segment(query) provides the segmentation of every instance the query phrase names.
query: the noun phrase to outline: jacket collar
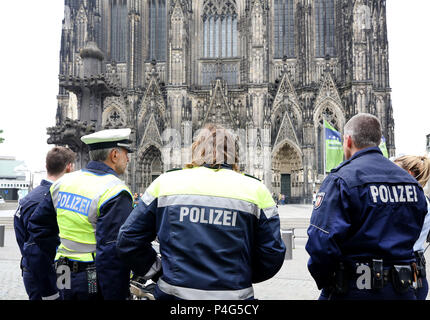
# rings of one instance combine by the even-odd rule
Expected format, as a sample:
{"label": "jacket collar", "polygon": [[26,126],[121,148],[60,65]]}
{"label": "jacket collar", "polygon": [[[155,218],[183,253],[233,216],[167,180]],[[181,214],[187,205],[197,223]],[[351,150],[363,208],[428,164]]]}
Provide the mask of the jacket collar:
{"label": "jacket collar", "polygon": [[369,147],[356,152],[349,160],[351,161],[356,158],[358,158],[366,154],[373,153],[378,153],[382,155],[383,155],[382,152],[379,147]]}
{"label": "jacket collar", "polygon": [[112,168],[108,166],[104,163],[99,161],[90,161],[87,166],[86,169],[97,174],[102,174],[100,175],[108,174],[112,174],[118,177],[118,175]]}
{"label": "jacket collar", "polygon": [[333,171],[337,171],[344,166],[348,164],[355,159],[359,158],[365,155],[374,153],[378,153],[383,156],[382,152],[379,147],[370,147],[358,151],[348,160],[347,160],[340,164],[337,168],[333,169]]}
{"label": "jacket collar", "polygon": [[45,180],[47,179],[42,179],[40,185],[43,186],[51,186],[53,182],[51,181]]}

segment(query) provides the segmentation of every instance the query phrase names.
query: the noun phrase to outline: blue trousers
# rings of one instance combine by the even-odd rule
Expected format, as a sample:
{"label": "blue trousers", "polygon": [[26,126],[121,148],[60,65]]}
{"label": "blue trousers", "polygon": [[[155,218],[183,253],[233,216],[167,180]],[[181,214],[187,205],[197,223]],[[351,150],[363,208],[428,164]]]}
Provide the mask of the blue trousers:
{"label": "blue trousers", "polygon": [[42,300],[42,298],[36,282],[31,272],[27,271],[23,271],[23,280],[26,292],[29,297],[29,300]]}
{"label": "blue trousers", "polygon": [[423,286],[422,288],[419,288],[415,290],[417,300],[426,300],[428,293],[429,289],[428,282],[426,278],[422,278],[422,282]]}
{"label": "blue trousers", "polygon": [[60,290],[60,297],[64,300],[101,300],[102,297],[99,289],[97,294],[89,294],[88,289],[88,285],[87,274],[84,270],[84,272],[71,273],[71,289],[64,289]]}

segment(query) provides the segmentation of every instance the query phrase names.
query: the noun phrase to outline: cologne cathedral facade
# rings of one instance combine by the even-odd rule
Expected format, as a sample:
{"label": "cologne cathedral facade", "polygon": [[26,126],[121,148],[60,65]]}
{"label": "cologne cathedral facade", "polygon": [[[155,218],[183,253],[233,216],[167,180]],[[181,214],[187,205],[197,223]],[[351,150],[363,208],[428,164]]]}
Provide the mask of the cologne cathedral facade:
{"label": "cologne cathedral facade", "polygon": [[242,170],[262,180],[274,194],[286,194],[288,202],[308,202],[324,178],[323,118],[341,132],[345,123],[355,114],[365,111],[380,118],[390,155],[395,154],[393,113],[390,94],[386,7],[386,0],[65,0],[65,15],[63,20],[58,103],[56,126],[48,129],[49,143],[69,146],[80,154],[78,166],[84,166],[88,160],[87,151],[78,138],[84,134],[107,128],[131,128],[136,151],[131,158],[125,178],[133,192],[143,192],[156,177],[169,169],[182,167],[189,162],[192,136],[207,123],[216,123],[231,129],[241,137]]}

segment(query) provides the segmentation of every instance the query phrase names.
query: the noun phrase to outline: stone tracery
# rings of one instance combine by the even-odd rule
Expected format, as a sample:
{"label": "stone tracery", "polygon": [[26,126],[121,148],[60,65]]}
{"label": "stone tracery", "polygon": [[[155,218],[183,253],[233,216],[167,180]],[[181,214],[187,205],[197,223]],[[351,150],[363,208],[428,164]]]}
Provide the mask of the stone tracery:
{"label": "stone tracery", "polygon": [[[128,11],[120,16],[127,16],[127,22],[113,25],[110,1],[67,0],[60,65],[60,88],[57,122],[60,130],[68,117],[78,122],[68,123],[78,128],[92,122],[96,129],[130,126],[139,156],[132,159],[127,177],[132,188],[140,192],[151,182],[153,172],[184,165],[187,152],[187,143],[183,139],[166,155],[161,137],[165,128],[172,128],[182,136],[193,134],[206,123],[212,121],[242,132],[244,137],[245,171],[261,178],[269,188],[281,188],[282,175],[290,174],[292,191],[296,196],[295,201],[300,201],[311,195],[314,188],[318,187],[319,150],[318,131],[321,127],[323,114],[339,131],[349,118],[358,112],[372,112],[382,119],[389,152],[394,153],[394,124],[389,85],[385,8],[383,0],[354,0],[344,5],[338,0],[325,1],[317,0],[209,0],[203,1],[179,0],[166,1],[144,0],[116,0]],[[127,36],[125,56],[118,61],[112,58],[113,40],[117,39],[109,31],[118,30]],[[80,56],[80,49],[90,40],[94,41],[103,53],[104,59],[94,62]],[[280,54],[274,42],[276,26],[280,37],[279,29],[281,24],[285,43],[295,51]],[[63,143],[59,131],[54,129],[56,143]],[[167,29],[150,27],[158,24],[165,24]],[[274,12],[276,3],[285,12]],[[97,63],[97,71],[90,71],[92,63]],[[158,58],[161,49],[166,59]],[[161,32],[154,39],[153,31]],[[70,104],[76,105],[76,110],[70,108]]]}

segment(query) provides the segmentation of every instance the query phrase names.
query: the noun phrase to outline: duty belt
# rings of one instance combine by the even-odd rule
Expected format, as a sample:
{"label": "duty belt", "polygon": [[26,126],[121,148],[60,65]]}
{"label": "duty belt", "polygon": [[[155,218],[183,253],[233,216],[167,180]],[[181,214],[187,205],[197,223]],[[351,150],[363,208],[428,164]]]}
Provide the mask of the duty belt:
{"label": "duty belt", "polygon": [[384,266],[382,259],[374,259],[369,263],[358,263],[353,266],[347,266],[343,263],[339,263],[338,268],[335,273],[334,284],[333,289],[336,294],[346,294],[352,286],[360,290],[364,289],[368,290],[383,289],[389,282],[397,292],[402,293],[406,292],[411,287],[417,287],[417,272],[418,274],[416,263],[399,265],[389,265]]}
{"label": "duty belt", "polygon": [[64,257],[62,257],[57,261],[56,261],[55,265],[56,269],[58,266],[65,265],[69,267],[72,273],[84,272],[85,271],[89,268],[95,267],[95,263],[93,262],[89,262],[91,263],[86,262],[74,261]]}
{"label": "duty belt", "polygon": [[[371,267],[373,266],[369,266],[369,267],[371,271],[372,287],[373,289],[375,285],[375,281],[376,283],[379,281],[382,283],[386,284],[387,283],[392,282],[393,278],[392,277],[394,272],[392,267],[386,267],[381,270],[376,270]],[[362,275],[359,271],[358,267],[356,268],[355,268],[353,273],[352,280],[358,280]]]}

